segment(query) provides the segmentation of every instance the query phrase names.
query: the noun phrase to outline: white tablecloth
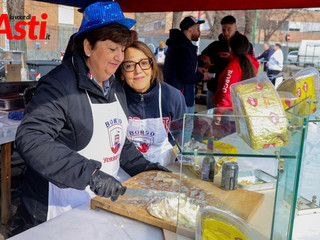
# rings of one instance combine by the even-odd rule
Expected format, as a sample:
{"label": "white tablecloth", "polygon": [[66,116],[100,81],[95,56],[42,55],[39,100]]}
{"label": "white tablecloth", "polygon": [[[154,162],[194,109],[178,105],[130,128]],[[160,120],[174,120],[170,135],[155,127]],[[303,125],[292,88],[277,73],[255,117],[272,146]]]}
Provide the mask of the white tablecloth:
{"label": "white tablecloth", "polygon": [[17,120],[12,120],[8,118],[8,112],[0,111],[0,144],[8,143],[9,142],[13,142],[15,139],[16,132],[19,125],[21,121]]}
{"label": "white tablecloth", "polygon": [[51,240],[70,240],[74,239],[81,240],[136,240],[164,240],[162,229],[134,220],[100,209],[93,210],[89,208],[89,204],[74,209],[55,218],[8,239],[13,240],[35,240],[40,239]]}

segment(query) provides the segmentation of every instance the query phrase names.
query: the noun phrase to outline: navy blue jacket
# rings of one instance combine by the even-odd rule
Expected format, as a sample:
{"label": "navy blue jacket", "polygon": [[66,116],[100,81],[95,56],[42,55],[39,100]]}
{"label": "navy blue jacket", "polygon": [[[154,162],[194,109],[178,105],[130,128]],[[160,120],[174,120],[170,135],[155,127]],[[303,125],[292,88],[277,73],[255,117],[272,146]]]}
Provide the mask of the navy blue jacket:
{"label": "navy blue jacket", "polygon": [[197,48],[180,30],[171,28],[169,38],[166,42],[168,48],[163,69],[164,77],[164,81],[176,88],[182,92],[185,98],[186,104],[189,107],[194,106],[195,100],[195,88],[196,84],[202,81],[204,75],[197,70],[198,63],[197,52]]}
{"label": "navy blue jacket", "polygon": [[[75,51],[72,58],[68,58],[61,64],[40,79],[34,96],[25,111],[25,115],[17,131],[16,140],[17,150],[28,166],[25,176],[22,194],[22,203],[30,215],[40,222],[46,221],[48,200],[48,185],[49,181],[61,188],[73,188],[81,190],[86,188],[93,172],[101,167],[101,163],[93,159],[88,159],[76,153],[88,145],[93,133],[93,122],[91,109],[86,92],[87,91],[92,103],[107,103],[114,102],[116,94],[124,111],[127,115],[126,97],[122,84],[118,79],[113,79],[106,97],[100,87],[88,78],[89,69],[86,64],[84,57]],[[120,155],[120,164],[123,169],[132,176],[144,170],[149,163],[127,138]]]}
{"label": "navy blue jacket", "polygon": [[[137,93],[130,87],[126,83],[124,86],[126,94],[128,109],[128,116],[132,118],[146,119],[147,118],[160,118],[159,103],[159,84],[155,83],[148,92],[144,93]],[[161,83],[161,87],[162,95],[161,97],[162,115],[166,130],[170,125],[170,121],[182,118],[187,111],[185,101],[183,95],[178,90],[171,86],[165,83]]]}
{"label": "navy blue jacket", "polygon": [[267,60],[268,62],[271,56],[274,52],[273,48],[272,47],[268,47],[270,48],[268,49],[261,54],[261,55],[255,58],[258,60],[263,58],[263,60],[267,62]]}

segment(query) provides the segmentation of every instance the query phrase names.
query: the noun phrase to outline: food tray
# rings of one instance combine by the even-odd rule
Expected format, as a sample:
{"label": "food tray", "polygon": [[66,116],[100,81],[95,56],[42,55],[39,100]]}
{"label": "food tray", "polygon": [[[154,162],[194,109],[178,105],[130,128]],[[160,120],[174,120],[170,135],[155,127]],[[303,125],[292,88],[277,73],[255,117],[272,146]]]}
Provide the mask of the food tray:
{"label": "food tray", "polygon": [[[276,178],[261,170],[257,169],[253,170],[249,170],[239,171],[238,180],[238,187],[244,189],[252,191],[263,190],[275,188],[276,184]],[[249,184],[240,183],[246,180]]]}
{"label": "food tray", "polygon": [[23,96],[17,93],[18,94],[11,94],[3,96],[0,97],[0,110],[14,110],[19,109],[24,107],[24,105]]}

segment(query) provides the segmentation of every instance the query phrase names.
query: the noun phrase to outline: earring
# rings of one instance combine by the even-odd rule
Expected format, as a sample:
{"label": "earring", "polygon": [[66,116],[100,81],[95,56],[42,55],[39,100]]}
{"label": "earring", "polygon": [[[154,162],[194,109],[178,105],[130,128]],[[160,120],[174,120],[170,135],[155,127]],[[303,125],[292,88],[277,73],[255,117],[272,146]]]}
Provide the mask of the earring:
{"label": "earring", "polygon": [[90,57],[91,56],[90,52],[88,55],[87,53],[87,57]]}

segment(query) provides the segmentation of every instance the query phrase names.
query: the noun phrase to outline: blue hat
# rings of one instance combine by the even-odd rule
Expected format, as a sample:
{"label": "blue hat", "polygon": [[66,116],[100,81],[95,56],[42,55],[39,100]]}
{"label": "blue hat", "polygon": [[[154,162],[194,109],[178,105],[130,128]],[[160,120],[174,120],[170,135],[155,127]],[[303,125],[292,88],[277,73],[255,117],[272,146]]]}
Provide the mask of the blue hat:
{"label": "blue hat", "polygon": [[93,29],[108,25],[114,23],[122,25],[129,29],[137,22],[134,20],[129,18],[125,18],[121,9],[118,3],[109,1],[111,2],[97,2],[92,4],[87,7],[84,12],[82,22],[79,31],[75,35],[75,37],[83,33]]}

